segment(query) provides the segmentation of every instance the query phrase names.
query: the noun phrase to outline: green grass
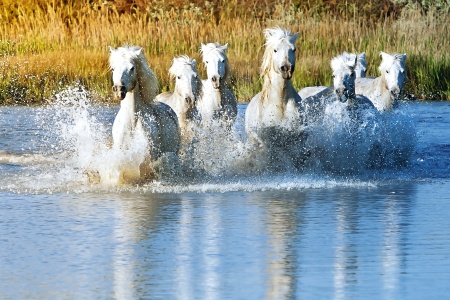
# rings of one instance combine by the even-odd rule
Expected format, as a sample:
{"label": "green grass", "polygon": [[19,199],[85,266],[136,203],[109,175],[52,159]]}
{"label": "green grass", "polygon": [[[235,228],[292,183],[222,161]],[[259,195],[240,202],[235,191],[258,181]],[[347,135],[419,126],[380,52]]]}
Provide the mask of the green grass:
{"label": "green grass", "polygon": [[296,70],[293,79],[293,84],[297,89],[313,85],[327,85],[331,83],[331,70],[329,64],[331,58],[345,51],[354,52],[366,52],[368,63],[368,76],[378,76],[379,51],[407,53],[407,65],[408,81],[405,92],[410,98],[425,99],[450,99],[449,69],[450,61],[450,36],[448,7],[438,9],[396,5],[387,0],[380,1],[375,4],[369,0],[338,2],[316,1],[264,1],[263,5],[256,0],[232,1],[194,1],[189,4],[176,0],[157,1],[139,0],[98,1],[56,0],[50,1],[14,0],[3,0],[0,7],[0,105],[39,104],[53,98],[56,93],[68,85],[80,83],[93,93],[98,101],[110,101],[110,74],[108,68],[108,46],[119,46],[129,44],[142,46],[152,68],[158,77],[163,91],[172,89],[173,85],[167,73],[173,57],[185,54],[197,59],[201,76],[205,78],[205,71],[201,63],[200,44],[210,42],[229,43],[228,54],[232,71],[232,85],[239,101],[247,101],[262,88],[259,70],[265,43],[262,32],[265,28],[278,25],[299,33]]}

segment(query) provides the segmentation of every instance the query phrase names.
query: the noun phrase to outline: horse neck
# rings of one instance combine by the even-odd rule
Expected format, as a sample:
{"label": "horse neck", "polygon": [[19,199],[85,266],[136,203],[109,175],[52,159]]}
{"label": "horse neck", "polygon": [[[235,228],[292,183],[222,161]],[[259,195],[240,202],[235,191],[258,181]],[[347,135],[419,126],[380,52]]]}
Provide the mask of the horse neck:
{"label": "horse neck", "polygon": [[378,93],[383,96],[382,97],[383,101],[387,102],[387,105],[391,105],[391,99],[389,90],[385,81],[386,81],[386,79],[383,72],[383,74],[381,76],[376,78],[374,83],[376,86]]}
{"label": "horse neck", "polygon": [[140,91],[139,84],[137,84],[135,88],[131,91],[127,93],[125,97],[121,102],[121,108],[122,108],[130,112],[131,115],[135,115],[137,112],[141,111],[143,104],[142,100],[140,96]]}
{"label": "horse neck", "polygon": [[210,79],[208,79],[207,82],[208,86],[209,96],[208,102],[212,103],[216,107],[220,107],[222,103],[222,99],[224,99],[226,92],[226,87],[224,82],[221,83],[218,89],[214,88],[212,83]]}
{"label": "horse neck", "polygon": [[138,81],[135,88],[138,92],[135,96],[137,100],[143,102],[141,103],[149,104],[153,103],[158,91],[158,89],[155,75],[152,72],[152,71],[141,62],[138,62],[137,75]]}
{"label": "horse neck", "polygon": [[269,102],[274,103],[279,102],[283,108],[286,103],[287,103],[289,96],[294,89],[291,80],[286,80],[279,74],[273,71],[271,71],[264,75],[264,83],[261,95],[263,102]]}

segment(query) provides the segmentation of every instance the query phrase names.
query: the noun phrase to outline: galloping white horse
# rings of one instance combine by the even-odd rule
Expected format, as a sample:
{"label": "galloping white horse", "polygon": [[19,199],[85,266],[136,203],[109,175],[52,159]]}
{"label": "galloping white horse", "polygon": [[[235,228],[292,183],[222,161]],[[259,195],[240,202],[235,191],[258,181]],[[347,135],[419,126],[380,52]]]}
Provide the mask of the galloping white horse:
{"label": "galloping white horse", "polygon": [[217,119],[230,123],[234,123],[237,113],[237,103],[236,98],[227,84],[228,77],[230,72],[228,60],[226,53],[229,44],[221,45],[218,43],[201,44],[201,51],[203,58],[203,63],[205,64],[208,78],[206,80],[202,80],[203,86],[203,96],[198,100],[197,105],[203,123],[208,123],[210,120]]}
{"label": "galloping white horse", "polygon": [[317,94],[302,100],[305,112],[305,119],[310,135],[308,142],[308,147],[312,153],[317,153],[317,157],[325,169],[335,172],[341,172],[356,171],[368,165],[374,165],[380,160],[381,146],[379,139],[379,127],[377,123],[379,119],[379,113],[369,99],[361,95],[355,94],[355,67],[357,63],[357,55],[345,53],[335,57],[331,61],[331,66],[333,73],[333,86]]}
{"label": "galloping white horse", "polygon": [[150,159],[155,160],[162,154],[168,152],[177,153],[180,148],[180,131],[176,115],[170,107],[162,103],[155,103],[154,99],[158,92],[158,82],[155,75],[148,65],[141,47],[134,47],[128,46],[115,49],[110,46],[110,54],[109,61],[112,72],[113,90],[115,97],[121,100],[120,109],[114,121],[112,129],[114,148],[123,150],[131,148],[136,136],[145,136],[150,142]]}
{"label": "galloping white horse", "polygon": [[[362,78],[366,77],[367,64],[365,51],[361,53],[357,55],[357,63],[355,68],[354,69],[356,77],[357,78]],[[298,92],[302,99],[306,99],[306,98],[316,94],[326,89],[328,87],[324,86],[313,86],[311,87],[306,87],[302,89]],[[346,52],[343,53],[344,56],[355,55]]]}
{"label": "galloping white horse", "polygon": [[287,30],[276,27],[264,30],[266,41],[266,46],[261,67],[261,74],[264,80],[262,91],[253,97],[246,110],[245,115],[245,130],[249,140],[270,148],[276,147],[280,150],[287,150],[288,155],[297,155],[291,151],[296,151],[303,138],[303,123],[301,107],[301,99],[292,85],[291,79],[295,68],[295,50],[296,52],[295,42],[299,33],[292,34]]}
{"label": "galloping white horse", "polygon": [[353,54],[349,54],[345,52],[342,55],[335,57],[331,60],[331,67],[333,71],[333,83],[334,91],[338,100],[347,104],[347,107],[351,109],[374,109],[373,105],[368,98],[361,95],[357,95],[355,92],[355,86],[356,74],[355,70],[357,65],[357,56]]}
{"label": "galloping white horse", "polygon": [[356,81],[356,93],[361,94],[369,98],[380,112],[389,111],[393,108],[395,101],[399,99],[400,94],[404,86],[406,74],[405,62],[406,58],[406,54],[390,54],[383,52],[381,52],[382,61],[379,67],[379,71],[381,72],[381,76],[374,78],[358,78]]}
{"label": "galloping white horse", "polygon": [[193,126],[200,121],[199,113],[196,107],[196,103],[201,96],[202,92],[202,83],[197,71],[195,59],[192,59],[187,56],[181,56],[173,59],[173,61],[169,71],[170,76],[175,79],[175,85],[174,92],[167,92],[159,94],[156,98],[156,101],[165,103],[171,107],[176,113],[181,130],[181,132],[183,143],[187,143],[191,141],[193,136]]}
{"label": "galloping white horse", "polygon": [[306,118],[306,122],[314,122],[322,118],[327,105],[336,100],[346,104],[347,108],[352,111],[360,111],[363,109],[372,109],[376,111],[375,107],[369,99],[361,95],[357,95],[355,92],[355,84],[356,74],[355,70],[358,58],[355,54],[350,54],[345,52],[341,55],[337,56],[332,59],[330,64],[333,72],[333,85],[310,97],[303,99],[302,103]]}

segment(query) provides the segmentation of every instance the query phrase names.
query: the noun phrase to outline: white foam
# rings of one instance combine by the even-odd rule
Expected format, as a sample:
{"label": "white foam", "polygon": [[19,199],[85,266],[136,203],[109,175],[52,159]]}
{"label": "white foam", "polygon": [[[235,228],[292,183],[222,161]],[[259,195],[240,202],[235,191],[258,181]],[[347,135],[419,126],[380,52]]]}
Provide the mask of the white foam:
{"label": "white foam", "polygon": [[[49,146],[44,153],[26,154],[15,154],[0,152],[0,163],[20,164],[20,170],[12,170],[9,177],[3,179],[1,188],[17,192],[90,192],[117,191],[166,192],[222,192],[279,189],[331,188],[336,186],[371,187],[377,184],[370,175],[380,171],[370,169],[371,147],[375,142],[382,145],[382,159],[387,162],[381,166],[383,172],[397,163],[398,156],[409,158],[414,147],[415,129],[407,115],[396,113],[385,115],[382,120],[367,114],[355,128],[341,103],[337,102],[329,106],[321,122],[310,125],[307,143],[298,145],[310,151],[302,170],[293,170],[291,157],[281,157],[279,163],[286,165],[275,172],[270,169],[270,157],[278,153],[267,153],[268,149],[255,147],[247,142],[243,129],[242,110],[246,108],[240,104],[240,114],[236,124],[231,131],[214,122],[209,128],[200,128],[196,130],[194,143],[185,149],[180,157],[164,157],[158,162],[146,161],[150,141],[144,136],[136,135],[128,148],[118,149],[112,147],[111,128],[114,117],[112,109],[105,114],[103,108],[95,106],[90,95],[80,86],[69,88],[56,95],[56,101],[38,113],[39,130],[47,132]],[[147,165],[161,175],[155,181],[143,181],[140,174],[142,165]]]}

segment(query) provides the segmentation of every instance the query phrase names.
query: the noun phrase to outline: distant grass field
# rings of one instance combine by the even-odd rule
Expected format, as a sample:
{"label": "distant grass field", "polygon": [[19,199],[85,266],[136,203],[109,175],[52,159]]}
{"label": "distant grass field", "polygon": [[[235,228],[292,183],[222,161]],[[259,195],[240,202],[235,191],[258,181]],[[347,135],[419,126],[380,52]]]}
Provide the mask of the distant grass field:
{"label": "distant grass field", "polygon": [[197,59],[201,76],[206,77],[199,51],[201,43],[214,42],[229,43],[228,54],[232,70],[232,86],[239,100],[246,102],[262,88],[259,70],[265,43],[262,32],[266,27],[279,26],[300,34],[297,43],[297,64],[292,83],[297,89],[313,85],[327,85],[331,83],[330,59],[344,51],[353,52],[366,52],[368,63],[368,76],[378,76],[379,51],[407,53],[407,71],[408,81],[405,92],[408,98],[423,99],[450,99],[450,20],[448,7],[442,8],[396,5],[387,0],[377,2],[376,6],[370,1],[306,1],[290,1],[222,0],[185,2],[176,0],[156,1],[150,0],[86,1],[68,0],[3,0],[0,4],[0,105],[40,104],[53,98],[56,93],[68,85],[81,84],[87,88],[98,101],[111,101],[110,74],[108,67],[108,46],[138,45],[143,47],[151,67],[159,78],[162,91],[173,89],[167,73],[173,57],[185,54]]}

